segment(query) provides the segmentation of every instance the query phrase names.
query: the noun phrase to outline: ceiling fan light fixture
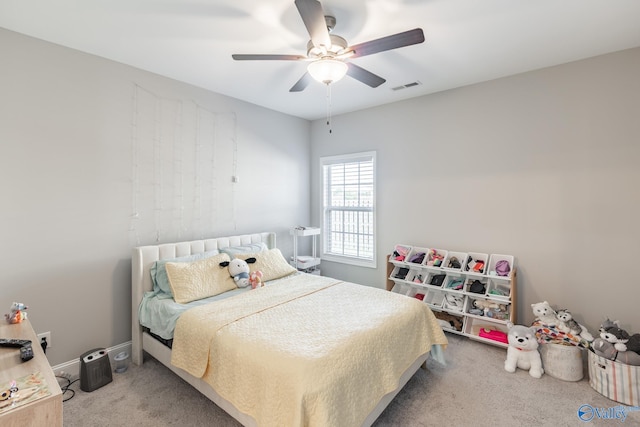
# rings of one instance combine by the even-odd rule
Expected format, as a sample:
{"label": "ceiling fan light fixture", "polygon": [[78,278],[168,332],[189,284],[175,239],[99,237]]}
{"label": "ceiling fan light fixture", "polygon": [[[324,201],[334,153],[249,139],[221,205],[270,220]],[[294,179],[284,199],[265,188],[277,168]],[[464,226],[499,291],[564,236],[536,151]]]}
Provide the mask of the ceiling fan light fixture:
{"label": "ceiling fan light fixture", "polygon": [[328,84],[334,83],[340,80],[346,75],[348,68],[347,64],[341,61],[333,59],[320,59],[310,63],[307,68],[308,73],[317,81],[321,83]]}

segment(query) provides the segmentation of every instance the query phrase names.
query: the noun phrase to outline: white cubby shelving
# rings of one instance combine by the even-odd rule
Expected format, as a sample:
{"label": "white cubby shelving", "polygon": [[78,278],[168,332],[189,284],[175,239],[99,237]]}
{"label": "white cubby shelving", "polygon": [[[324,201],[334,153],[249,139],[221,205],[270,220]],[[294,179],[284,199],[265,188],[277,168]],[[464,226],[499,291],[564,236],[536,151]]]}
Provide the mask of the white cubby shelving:
{"label": "white cubby shelving", "polygon": [[387,273],[387,290],[421,300],[430,307],[443,326],[443,330],[493,345],[506,347],[507,322],[516,323],[516,278],[515,257],[511,255],[458,251],[405,244],[396,244],[388,258]]}

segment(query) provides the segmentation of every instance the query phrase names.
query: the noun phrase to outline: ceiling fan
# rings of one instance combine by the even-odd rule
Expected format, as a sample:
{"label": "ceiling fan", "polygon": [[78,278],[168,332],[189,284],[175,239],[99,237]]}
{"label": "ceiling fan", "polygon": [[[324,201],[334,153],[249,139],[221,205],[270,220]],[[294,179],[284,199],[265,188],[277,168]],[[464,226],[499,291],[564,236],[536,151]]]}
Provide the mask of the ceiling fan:
{"label": "ceiling fan", "polygon": [[325,16],[321,3],[316,0],[295,0],[295,4],[311,38],[307,46],[307,55],[273,54],[233,54],[232,59],[237,60],[273,60],[306,61],[310,62],[306,73],[293,86],[289,92],[299,92],[304,90],[313,79],[328,85],[342,78],[345,74],[373,88],[377,87],[387,80],[352,63],[345,60],[421,43],[425,40],[423,30],[418,28],[354,45],[349,46],[344,38],[330,33],[336,24],[336,19],[332,16]]}

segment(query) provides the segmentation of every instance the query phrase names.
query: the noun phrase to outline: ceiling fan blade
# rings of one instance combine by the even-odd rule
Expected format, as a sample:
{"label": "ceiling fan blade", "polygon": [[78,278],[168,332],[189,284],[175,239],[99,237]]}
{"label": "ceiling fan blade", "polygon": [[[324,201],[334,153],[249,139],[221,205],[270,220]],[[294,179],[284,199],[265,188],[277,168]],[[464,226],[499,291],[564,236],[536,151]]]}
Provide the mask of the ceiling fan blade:
{"label": "ceiling fan blade", "polygon": [[386,80],[350,62],[346,64],[348,65],[347,75],[373,88],[375,88],[386,82]]}
{"label": "ceiling fan blade", "polygon": [[321,3],[316,0],[295,0],[295,4],[311,38],[313,45],[317,47],[324,46],[328,48],[332,45],[324,15]]}
{"label": "ceiling fan blade", "polygon": [[355,58],[373,54],[384,51],[412,45],[421,43],[425,41],[423,30],[419,28],[365,42],[350,47],[347,49],[354,52],[352,58]]}
{"label": "ceiling fan blade", "polygon": [[232,57],[235,60],[305,60],[308,58],[305,56],[297,55],[275,54],[233,54]]}
{"label": "ceiling fan blade", "polygon": [[307,71],[294,85],[289,91],[290,92],[299,92],[304,90],[313,79]]}

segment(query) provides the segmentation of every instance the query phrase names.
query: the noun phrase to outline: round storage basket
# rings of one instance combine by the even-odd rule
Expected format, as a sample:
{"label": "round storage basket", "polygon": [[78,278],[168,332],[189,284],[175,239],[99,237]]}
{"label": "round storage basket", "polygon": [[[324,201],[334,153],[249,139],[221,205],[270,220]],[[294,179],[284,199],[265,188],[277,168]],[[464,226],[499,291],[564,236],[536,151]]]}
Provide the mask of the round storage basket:
{"label": "round storage basket", "polygon": [[584,376],[583,352],[579,346],[547,343],[541,344],[539,348],[545,374],[547,374],[555,378],[567,381],[580,381]]}

